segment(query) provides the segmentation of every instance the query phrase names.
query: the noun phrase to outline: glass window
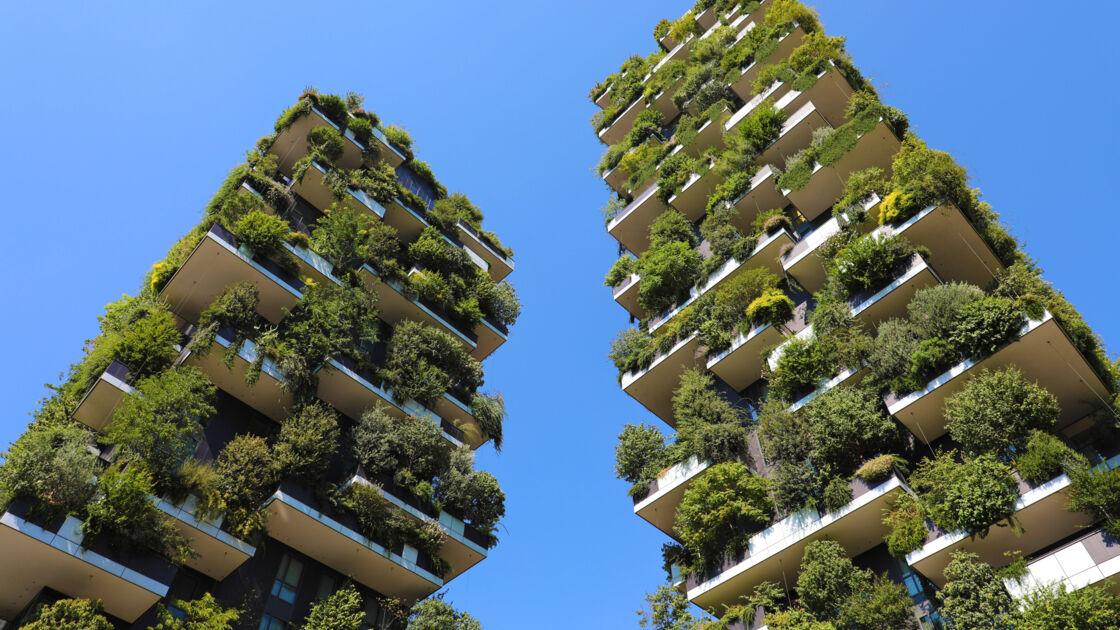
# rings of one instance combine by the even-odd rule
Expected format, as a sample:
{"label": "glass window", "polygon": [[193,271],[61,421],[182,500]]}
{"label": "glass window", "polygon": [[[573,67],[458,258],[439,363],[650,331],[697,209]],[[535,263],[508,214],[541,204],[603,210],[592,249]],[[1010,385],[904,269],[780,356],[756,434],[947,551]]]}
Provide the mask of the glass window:
{"label": "glass window", "polygon": [[288,603],[293,603],[296,595],[302,571],[302,563],[286,554],[282,558],[272,589],[271,594]]}
{"label": "glass window", "polygon": [[263,614],[258,630],[287,630],[287,625],[286,623],[267,614]]}
{"label": "glass window", "polygon": [[325,574],[321,577],[316,595],[316,599],[326,599],[337,590],[337,580],[330,575]]}

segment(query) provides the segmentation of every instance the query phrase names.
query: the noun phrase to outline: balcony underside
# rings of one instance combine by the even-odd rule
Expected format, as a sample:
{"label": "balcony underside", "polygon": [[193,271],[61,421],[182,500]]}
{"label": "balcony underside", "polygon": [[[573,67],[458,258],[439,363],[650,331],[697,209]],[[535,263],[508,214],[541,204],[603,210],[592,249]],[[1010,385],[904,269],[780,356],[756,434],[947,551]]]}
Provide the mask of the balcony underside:
{"label": "balcony underside", "polygon": [[666,423],[675,428],[676,424],[672,409],[672,394],[678,387],[682,373],[686,370],[703,364],[702,357],[698,356],[699,350],[699,339],[695,334],[679,342],[666,354],[658,357],[647,370],[642,371],[637,374],[629,373],[623,375],[621,385],[626,392]]}
{"label": "balcony underside", "polygon": [[466,249],[478,256],[487,264],[484,268],[495,282],[501,282],[514,270],[514,262],[502,253],[495,250],[478,235],[475,230],[460,220],[457,227],[459,239]]}
{"label": "balcony underside", "polygon": [[1014,597],[1019,598],[1038,588],[1061,582],[1071,591],[1093,585],[1107,586],[1111,594],[1120,594],[1120,582],[1116,579],[1120,572],[1120,542],[1103,531],[1098,529],[1038,558],[1029,560],[1026,574],[1021,581],[1005,580],[1005,585]]}
{"label": "balcony underside", "polygon": [[651,186],[635,199],[624,211],[625,213],[614,219],[608,227],[609,234],[617,240],[628,250],[636,255],[643,253],[649,246],[649,230],[654,220],[670,208],[656,194],[657,190],[656,186]]}
{"label": "balcony underside", "polygon": [[745,335],[740,333],[728,350],[709,359],[707,367],[736,391],[740,391],[761,378],[763,365],[762,352],[767,348],[774,346],[782,341],[782,334],[776,327],[767,325],[763,327],[754,327]]}
{"label": "balcony underside", "polygon": [[[288,128],[278,134],[268,151],[279,157],[279,166],[282,172],[290,173],[295,163],[307,154],[307,135],[314,128],[324,126],[338,129],[337,125],[325,117],[314,107],[310,113],[300,117]],[[340,167],[348,169],[360,168],[362,161],[362,147],[348,136],[343,138],[343,155],[336,161]]]}
{"label": "balcony underside", "polygon": [[283,375],[271,359],[265,359],[259,378],[252,386],[246,382],[245,373],[256,358],[256,346],[251,341],[247,341],[235,357],[232,369],[223,364],[223,356],[230,342],[219,335],[205,356],[201,356],[196,352],[191,352],[186,358],[186,364],[199,368],[218,387],[276,422],[282,422],[292,402],[292,395],[283,387]]}
{"label": "balcony underside", "polygon": [[634,318],[641,319],[646,316],[645,309],[641,307],[638,301],[638,297],[640,282],[640,276],[631,273],[627,280],[618,286],[612,288],[612,293],[614,300],[628,312]]}
{"label": "balcony underside", "polygon": [[892,233],[903,236],[913,244],[926,246],[930,251],[930,262],[944,281],[966,282],[982,288],[987,287],[995,277],[995,273],[1002,269],[1002,265],[968,219],[954,206],[946,204],[925,209],[899,226],[891,228]]}
{"label": "balcony underside", "polygon": [[819,128],[831,126],[811,101],[800,108],[792,112],[782,127],[779,137],[767,148],[763,152],[756,162],[758,165],[774,164],[784,169],[787,158],[791,157],[810,144],[813,131]]}
{"label": "balcony underside", "polygon": [[[794,49],[801,45],[806,35],[804,29],[798,26],[780,40],[778,45],[772,53],[763,59],[752,62],[748,67],[744,69],[739,79],[732,83],[731,88],[742,100],[749,101],[752,97],[752,85],[758,75],[761,68],[788,58]],[[754,20],[757,28],[763,24],[752,14],[749,19]]]}
{"label": "balcony underside", "polygon": [[751,188],[741,197],[732,204],[736,212],[732,220],[736,228],[743,234],[749,234],[753,232],[752,224],[756,216],[769,210],[785,208],[788,201],[776,185],[771,167],[767,164],[761,167],[752,179]]}
{"label": "balcony underside", "polygon": [[177,506],[165,500],[158,500],[157,507],[171,517],[170,521],[188,541],[198,556],[187,561],[186,565],[216,580],[223,580],[255,554],[255,547],[230,535],[220,529],[220,523],[202,521],[195,517],[193,509],[197,502],[192,496],[185,505]]}
{"label": "balcony underside", "polygon": [[684,494],[692,484],[709,466],[709,462],[701,462],[693,459],[688,462],[674,466],[662,473],[657,480],[659,488],[635,505],[634,510],[636,514],[667,535],[675,537],[674,529],[677,511]]}
{"label": "balcony underside", "polygon": [[126,382],[108,373],[103,373],[80,402],[73,415],[75,419],[96,431],[102,431],[112,420],[117,407],[124,398],[132,389]]}

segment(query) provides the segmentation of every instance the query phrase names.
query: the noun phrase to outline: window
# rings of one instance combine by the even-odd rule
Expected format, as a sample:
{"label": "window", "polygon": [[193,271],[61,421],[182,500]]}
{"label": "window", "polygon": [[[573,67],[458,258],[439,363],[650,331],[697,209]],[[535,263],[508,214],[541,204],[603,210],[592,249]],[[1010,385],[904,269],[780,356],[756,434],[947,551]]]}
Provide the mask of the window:
{"label": "window", "polygon": [[321,576],[316,596],[316,600],[326,599],[337,590],[338,585],[336,579],[330,575],[324,575]]}
{"label": "window", "polygon": [[287,625],[286,623],[267,614],[263,614],[258,630],[287,630]]}
{"label": "window", "polygon": [[294,602],[302,571],[302,563],[285,553],[282,559],[270,594],[290,604]]}

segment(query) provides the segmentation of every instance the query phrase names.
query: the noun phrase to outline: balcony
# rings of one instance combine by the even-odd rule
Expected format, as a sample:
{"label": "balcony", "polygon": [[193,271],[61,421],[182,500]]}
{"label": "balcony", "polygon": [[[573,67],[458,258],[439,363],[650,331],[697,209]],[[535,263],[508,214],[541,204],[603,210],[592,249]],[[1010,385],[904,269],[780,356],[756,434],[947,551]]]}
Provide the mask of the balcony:
{"label": "balcony", "polygon": [[489,273],[494,282],[502,282],[514,269],[514,261],[487,242],[481,234],[463,220],[459,220],[457,224],[459,240],[464,248],[478,266]]}
{"label": "balcony", "polygon": [[640,283],[640,275],[632,273],[624,280],[618,286],[612,287],[612,295],[615,301],[627,311],[634,318],[641,319],[645,317],[645,310],[639,304],[637,300]]}
{"label": "balcony", "polygon": [[[380,404],[385,406],[388,414],[402,419],[407,416],[428,417],[441,426],[445,439],[454,444],[466,444],[475,450],[484,443],[481,431],[474,419],[467,414],[465,420],[462,411],[454,416],[441,414],[438,410],[429,410],[413,400],[398,404],[393,398],[392,391],[384,387],[376,375],[360,371],[357,365],[347,358],[332,358],[324,368],[318,369],[318,397],[348,417],[357,419],[368,409]],[[455,406],[452,402],[443,406]],[[446,393],[444,399],[450,399]]]}
{"label": "balcony", "polygon": [[[783,331],[771,325],[766,324],[759,326],[753,326],[746,333],[740,332],[729,348],[721,352],[710,355],[707,360],[707,368],[737,391],[741,391],[762,377],[762,353],[766,348],[774,346],[782,341]],[[796,333],[804,329],[807,307],[807,303],[801,303],[795,310],[794,318],[785,324],[785,329],[789,332]]]}
{"label": "balcony", "polygon": [[889,392],[883,398],[889,413],[905,425],[923,442],[930,443],[946,433],[943,411],[946,400],[962,390],[970,379],[984,369],[997,370],[1011,366],[1017,367],[1028,381],[1035,381],[1058,399],[1061,409],[1058,426],[1063,426],[1085,416],[1098,408],[1109,395],[1106,388],[1048,311],[1042,319],[1028,321],[1017,338],[988,357],[963,361],[930,381],[922,390],[901,396]]}
{"label": "balcony", "polygon": [[[1064,474],[1033,488],[1023,481],[1019,481],[1021,496],[1015,505],[1014,518],[1023,530],[1019,535],[1010,527],[993,526],[986,537],[973,539],[965,532],[945,532],[934,527],[922,548],[907,555],[906,562],[940,587],[945,585],[944,569],[950,562],[952,552],[965,550],[978,554],[981,560],[997,568],[1005,565],[1011,560],[1003,553],[1008,550],[1018,550],[1025,554],[1031,554],[1092,524],[1091,517],[1081,512],[1071,512],[1066,509],[1070,478]],[[1120,455],[1116,455],[1100,465],[1113,468],[1120,464]]]}
{"label": "balcony", "polygon": [[639,195],[635,198],[616,216],[609,223],[607,227],[608,233],[630,251],[638,255],[646,250],[649,245],[649,229],[655,219],[668,210],[668,206],[657,196],[658,189],[656,185],[650,185]]}
{"label": "balcony", "polygon": [[319,503],[312,492],[294,483],[284,482],[265,503],[263,508],[268,514],[268,530],[270,536],[323,564],[386,596],[413,602],[429,595],[443,587],[444,580],[433,574],[412,548],[390,549],[362,535],[356,519],[352,516]]}
{"label": "balcony", "polygon": [[[827,281],[826,265],[828,261],[821,258],[818,249],[830,238],[840,232],[842,227],[851,222],[846,215],[841,217],[831,217],[808,233],[781,258],[784,271],[796,279],[807,292],[814,293],[823,288]],[[871,222],[864,222],[855,227],[861,234],[872,230]],[[865,209],[870,209],[879,203],[878,197],[873,195],[871,200],[864,205]]]}
{"label": "balcony", "polygon": [[649,483],[649,492],[643,499],[634,501],[634,513],[667,534],[673,536],[677,509],[685,492],[692,484],[711,464],[706,461],[700,461],[695,456],[686,461],[663,470],[660,475]]}
{"label": "balcony", "polygon": [[672,409],[672,398],[674,390],[678,388],[681,375],[685,370],[702,365],[703,361],[699,354],[699,344],[698,337],[695,333],[687,338],[678,342],[667,352],[656,357],[648,368],[635,372],[627,372],[621,376],[621,385],[624,391],[669,425],[675,428],[676,422]]}
{"label": "balcony", "polygon": [[919,255],[915,254],[908,265],[894,281],[878,291],[866,291],[858,293],[849,298],[854,318],[869,326],[876,326],[887,319],[900,316],[906,312],[906,308],[915,293],[918,289],[941,284],[941,277],[928,262]]}
{"label": "balcony", "polygon": [[882,511],[892,503],[892,497],[908,490],[899,475],[895,475],[876,486],[857,478],[851,481],[854,500],[839,510],[822,514],[815,510],[807,510],[793,514],[754,535],[743,555],[718,568],[713,576],[689,576],[685,583],[688,600],[708,611],[740,603],[740,597],[751,592],[762,581],[793,583],[806,546],[813,541],[826,538],[838,541],[852,558],[882,543],[887,528],[882,523]]}
{"label": "balcony", "polygon": [[929,261],[937,270],[940,277],[946,281],[966,282],[982,288],[988,286],[993,280],[997,271],[1004,268],[997,257],[963,213],[950,203],[926,208],[897,226],[889,225],[880,226],[877,230],[888,235],[893,234],[905,236],[912,244],[926,246],[930,251]]}
{"label": "balcony", "polygon": [[444,577],[444,581],[450,581],[487,557],[486,538],[479,532],[456,517],[444,511],[429,514],[421,505],[419,501],[413,500],[407,492],[394,488],[391,479],[369,480],[361,469],[346,482],[345,486],[358,483],[374,488],[384,499],[395,506],[418,523],[437,523],[446,536],[445,542],[440,551],[440,556],[450,564],[450,572]]}
{"label": "balcony", "polygon": [[271,261],[254,255],[247,247],[239,245],[235,236],[216,222],[168,282],[161,294],[176,314],[188,321],[195,322],[201,313],[231,284],[247,280],[255,285],[260,295],[259,312],[272,323],[278,323],[289,309],[293,308],[302,295],[303,283],[287,274]]}
{"label": "balcony", "polygon": [[177,567],[157,555],[116,550],[98,541],[84,549],[80,520],[71,516],[51,522],[33,521],[28,514],[31,502],[16,500],[0,517],[0,546],[4,551],[4,558],[0,565],[0,618],[13,619],[45,586],[74,598],[101,599],[107,613],[131,623],[166,595],[177,572]]}
{"label": "balcony", "polygon": [[258,357],[257,344],[247,339],[236,355],[232,369],[223,364],[223,355],[232,342],[234,336],[231,331],[223,330],[218,333],[209,351],[202,357],[197,352],[186,351],[181,361],[198,368],[218,387],[276,422],[282,422],[293,400],[291,394],[284,386],[285,374],[273,360],[264,357],[259,377],[253,386],[246,383],[246,372]]}
{"label": "balcony", "polygon": [[111,421],[117,407],[126,395],[132,392],[130,369],[114,359],[92,386],[79,403],[73,414],[73,418],[100,433]]}
{"label": "balcony", "polygon": [[[753,97],[752,90],[752,85],[762,67],[788,58],[794,49],[802,44],[806,34],[803,28],[798,25],[789,33],[779,38],[779,43],[775,50],[763,59],[755,60],[741,71],[740,77],[731,84],[731,90],[744,101],[748,101]],[[760,23],[756,18],[756,24]]]}
{"label": "balcony", "polygon": [[815,162],[808,184],[798,190],[782,190],[785,194],[807,220],[812,221],[830,209],[835,201],[843,194],[844,183],[852,172],[874,167],[882,169],[885,177],[890,177],[894,156],[901,147],[901,143],[884,120],[880,119],[877,125],[870,131],[860,136],[855,145],[834,164],[827,167]]}
{"label": "balcony", "polygon": [[[289,128],[279,133],[268,151],[278,156],[280,168],[289,174],[295,162],[307,154],[307,134],[316,127],[329,126],[337,130],[340,128],[317,108],[313,107],[310,113],[297,119]],[[343,168],[354,169],[361,167],[364,148],[357,140],[352,131],[348,129],[343,133],[344,143],[344,153],[338,160],[338,165]],[[394,168],[401,165],[405,160],[404,156],[394,147],[388,141],[380,129],[374,128],[371,143],[382,158]]]}
{"label": "balcony", "polygon": [[[793,112],[783,124],[778,138],[767,148],[763,152],[755,164],[776,164],[784,167],[786,158],[795,154],[803,148],[810,145],[813,131],[818,128],[830,126],[828,122],[817,108],[813,102],[809,101]],[[781,106],[780,101],[776,106]]]}
{"label": "balcony", "polygon": [[838,125],[845,121],[845,114],[852,87],[836,68],[830,65],[828,69],[820,73],[816,82],[812,87],[804,91],[792,90],[790,84],[783,82],[776,82],[758,94],[753,96],[733,116],[725,125],[725,132],[733,131],[741,121],[765,100],[773,100],[775,108],[791,114],[798,111],[808,103],[812,102],[824,120],[831,124]]}
{"label": "balcony", "polygon": [[1116,579],[1120,571],[1120,542],[1102,530],[1098,529],[1043,555],[1030,559],[1026,569],[1027,573],[1021,580],[1005,579],[1005,585],[1014,598],[1020,599],[1040,587],[1060,582],[1072,591],[1112,579],[1111,593],[1120,593],[1120,582]]}
{"label": "balcony", "polygon": [[714,168],[714,161],[708,163],[703,173],[692,173],[688,181],[669,199],[668,203],[679,211],[691,222],[696,222],[703,218],[706,212],[708,198],[725,179],[718,169]]}
{"label": "balcony", "polygon": [[752,178],[750,188],[731,204],[736,211],[732,221],[740,232],[745,234],[753,232],[752,223],[758,214],[773,209],[786,207],[788,202],[777,187],[771,166],[768,164],[761,167]]}
{"label": "balcony", "polygon": [[189,540],[192,547],[199,557],[188,560],[186,565],[216,580],[223,580],[256,553],[256,547],[233,536],[222,529],[223,517],[208,521],[196,517],[197,498],[192,496],[179,506],[164,499],[156,500],[156,507],[169,516],[179,533]]}
{"label": "balcony", "polygon": [[724,265],[705,280],[702,286],[695,286],[691,289],[689,298],[682,303],[652,317],[649,322],[649,332],[653,332],[668,322],[706,293],[717,290],[727,283],[732,281],[745,271],[757,268],[765,268],[776,275],[781,275],[781,265],[778,259],[778,253],[783,246],[792,245],[794,237],[783,228],[772,234],[762,236],[757,242],[750,256],[745,261],[728,260]]}

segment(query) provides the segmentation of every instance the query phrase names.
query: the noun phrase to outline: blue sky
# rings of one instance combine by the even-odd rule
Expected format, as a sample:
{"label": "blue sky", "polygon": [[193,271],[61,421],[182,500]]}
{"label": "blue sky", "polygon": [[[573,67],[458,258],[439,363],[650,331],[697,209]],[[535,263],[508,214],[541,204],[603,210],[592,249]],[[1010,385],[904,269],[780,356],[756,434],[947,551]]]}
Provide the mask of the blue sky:
{"label": "blue sky", "polygon": [[[0,311],[2,357],[0,445],[16,438],[45,389],[79,354],[105,304],[137,288],[145,271],[193,224],[227,172],[309,83],[327,91],[364,93],[367,109],[412,131],[419,154],[450,189],[465,191],[487,214],[487,225],[517,250],[514,276],[525,308],[508,344],[486,362],[487,384],[505,394],[510,412],[504,453],[482,452],[481,465],[497,474],[508,496],[505,531],[491,558],[452,583],[448,598],[478,617],[487,629],[636,628],[634,611],[659,581],[661,534],[632,514],[625,484],[613,479],[613,446],[622,423],[652,418],[619,390],[606,355],[610,339],[627,321],[601,280],[617,253],[598,214],[608,189],[590,173],[602,150],[586,121],[594,111],[586,91],[631,54],[651,52],[654,23],[683,14],[689,0],[569,1],[565,2],[241,3],[193,2],[177,8],[155,3],[0,3],[0,54],[5,91],[0,110],[7,124],[0,161],[7,236],[0,253],[10,305]],[[932,146],[952,152],[1054,281],[1112,347],[1120,350],[1115,243],[1120,224],[1114,197],[1117,95],[1112,78],[1118,55],[1100,25],[1114,24],[1120,11],[1113,2],[1078,3],[1078,10],[1037,2],[818,0],[815,4],[830,35],[846,35],[853,59]]]}

